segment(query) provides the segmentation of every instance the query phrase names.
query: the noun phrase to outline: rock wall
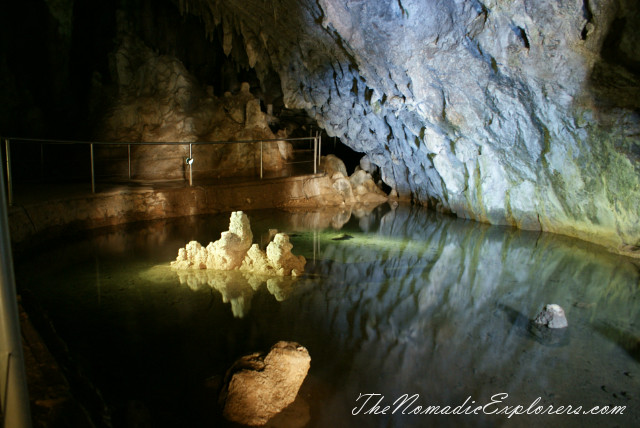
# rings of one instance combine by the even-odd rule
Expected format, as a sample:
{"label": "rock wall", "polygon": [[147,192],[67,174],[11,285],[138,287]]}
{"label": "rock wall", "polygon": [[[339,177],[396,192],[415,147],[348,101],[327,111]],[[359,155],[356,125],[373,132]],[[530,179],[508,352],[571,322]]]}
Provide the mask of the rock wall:
{"label": "rock wall", "polygon": [[305,109],[332,136],[336,136],[381,168],[383,180],[401,196],[463,217],[498,224],[509,224],[528,229],[539,229],[580,237],[632,255],[638,254],[640,239],[638,204],[640,200],[640,123],[637,113],[640,101],[640,54],[637,31],[632,30],[640,24],[637,1],[629,0],[490,0],[482,1],[408,0],[380,2],[349,0],[280,1],[178,0],[182,13],[200,16],[211,31],[222,32],[225,53],[254,68],[262,80],[274,69],[280,76],[286,107]]}
{"label": "rock wall", "polygon": [[[249,84],[244,82],[236,95],[226,91],[223,97],[216,97],[211,86],[203,88],[178,59],[169,55],[161,55],[147,46],[128,29],[125,17],[120,15],[118,46],[111,58],[112,72],[117,83],[117,96],[99,126],[98,137],[103,140],[121,142],[180,142],[252,140],[286,138],[284,131],[275,135],[269,128],[267,115],[261,110],[260,101],[251,94]],[[259,175],[260,167],[260,143],[250,144],[196,145],[192,148],[194,178]],[[190,155],[188,145],[157,146],[149,145],[131,147],[132,178],[147,179],[182,179],[189,176],[185,161]],[[98,175],[124,177],[128,176],[127,146],[97,146]],[[292,157],[292,146],[284,141],[263,142],[262,159],[264,173],[284,170],[287,159]]]}

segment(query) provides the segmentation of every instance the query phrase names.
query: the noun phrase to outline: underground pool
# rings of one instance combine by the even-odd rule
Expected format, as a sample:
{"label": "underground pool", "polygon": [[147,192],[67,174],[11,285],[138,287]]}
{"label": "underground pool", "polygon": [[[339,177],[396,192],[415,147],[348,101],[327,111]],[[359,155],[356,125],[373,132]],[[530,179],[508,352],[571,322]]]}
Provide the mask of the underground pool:
{"label": "underground pool", "polygon": [[[264,248],[273,227],[289,234],[294,254],[307,258],[305,273],[297,278],[258,284],[237,273],[177,272],[168,266],[188,240],[215,241],[228,226],[229,213],[144,222],[97,230],[38,247],[15,258],[17,284],[30,312],[50,322],[66,352],[60,357],[68,372],[79,373],[102,406],[85,404],[99,423],[109,426],[226,426],[216,400],[222,376],[238,357],[256,351],[265,351],[281,339],[304,344],[311,356],[311,368],[293,407],[275,426],[298,427],[549,426],[640,426],[640,267],[638,261],[613,254],[598,246],[562,236],[480,224],[402,205],[394,209],[387,206],[369,212],[315,213],[290,213],[279,211],[247,211],[256,241]],[[530,322],[550,302],[564,307],[569,326],[558,331],[537,327]],[[622,410],[619,414],[583,415],[594,407]],[[535,414],[539,405],[558,414]]]}

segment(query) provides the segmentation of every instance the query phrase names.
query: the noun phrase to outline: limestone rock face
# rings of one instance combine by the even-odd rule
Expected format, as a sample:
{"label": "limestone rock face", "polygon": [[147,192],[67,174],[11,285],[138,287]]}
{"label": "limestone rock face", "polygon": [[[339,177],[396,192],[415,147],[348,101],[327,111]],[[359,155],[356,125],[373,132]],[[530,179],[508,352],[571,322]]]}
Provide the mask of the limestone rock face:
{"label": "limestone rock face", "polygon": [[349,176],[345,165],[343,161],[333,154],[330,154],[322,157],[320,166],[329,177],[333,176],[336,172],[341,173],[344,177]]}
{"label": "limestone rock face", "polygon": [[242,358],[236,362],[227,375],[227,382],[220,397],[220,401],[223,407],[223,414],[228,420],[246,425],[255,426],[263,425],[294,401],[310,367],[310,357],[308,351],[297,343],[281,341],[274,345],[266,357],[259,354],[253,354]]}
{"label": "limestone rock face", "polygon": [[322,156],[320,165],[327,177],[325,185],[318,189],[305,189],[305,193],[311,195],[316,194],[317,204],[324,205],[378,205],[388,200],[388,196],[375,183],[372,176],[369,172],[358,169],[349,177],[343,161],[334,155]]}
{"label": "limestone rock face", "polygon": [[[637,29],[640,25],[639,3],[634,0],[571,1],[489,0],[482,1],[416,0],[369,2],[350,0],[285,0],[277,2],[217,0],[184,0],[182,12],[200,15],[211,31],[223,30],[230,55],[253,66],[261,80],[275,71],[280,77],[287,107],[304,109],[329,133],[367,156],[368,162],[380,168],[382,178],[397,194],[465,218],[574,235],[633,255],[640,247],[639,211],[640,189],[640,121],[636,113],[640,105],[640,55]],[[241,38],[246,53],[231,47],[233,38]]]}
{"label": "limestone rock face", "polygon": [[239,270],[259,275],[297,276],[303,273],[306,262],[304,256],[296,256],[291,253],[293,246],[289,241],[288,235],[281,233],[276,234],[271,242],[267,245],[266,253],[261,250],[257,244],[252,244],[253,237],[248,216],[240,210],[231,214],[230,219],[229,230],[221,233],[221,239],[210,243],[205,247],[196,241],[191,241],[183,248],[179,249],[177,259],[170,264],[175,269],[211,269],[224,271]]}
{"label": "limestone rock face", "polygon": [[549,304],[544,307],[542,312],[538,314],[534,321],[537,324],[543,325],[553,329],[560,328],[564,328],[568,326],[568,323],[563,308],[556,304]]}
{"label": "limestone rock face", "polygon": [[[251,94],[249,84],[244,82],[236,94],[228,92],[221,98],[214,96],[211,88],[202,87],[177,58],[167,55],[159,55],[121,27],[117,48],[112,58],[117,90],[117,96],[112,106],[102,119],[98,137],[107,141],[124,142],[181,142],[250,140],[286,138],[284,132],[276,135],[269,128],[266,114],[261,111],[259,100]],[[255,175],[260,169],[260,143],[192,147],[194,178],[248,175]],[[185,160],[189,155],[188,145],[175,146],[131,146],[132,177],[142,179],[173,179],[184,178],[186,173]],[[126,176],[127,147],[97,146],[96,153],[98,171],[102,174]],[[263,171],[272,172],[283,170],[286,159],[292,157],[292,146],[284,141],[262,143]]]}

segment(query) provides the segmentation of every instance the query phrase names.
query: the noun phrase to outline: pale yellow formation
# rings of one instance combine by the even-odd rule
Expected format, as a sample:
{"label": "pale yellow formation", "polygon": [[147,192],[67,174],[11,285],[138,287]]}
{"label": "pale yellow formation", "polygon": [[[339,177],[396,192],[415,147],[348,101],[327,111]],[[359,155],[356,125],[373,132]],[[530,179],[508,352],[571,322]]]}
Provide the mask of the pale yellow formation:
{"label": "pale yellow formation", "polygon": [[303,272],[306,261],[303,256],[296,256],[291,253],[293,246],[289,241],[289,236],[283,233],[279,233],[274,236],[274,240],[270,242],[266,249],[266,255],[270,265],[276,270],[276,274],[281,275],[298,275]]}
{"label": "pale yellow formation", "polygon": [[292,245],[287,234],[277,233],[267,247],[266,252],[262,251],[257,244],[252,244],[253,237],[248,216],[241,211],[231,213],[229,230],[222,233],[220,239],[209,244],[206,248],[196,241],[191,241],[183,248],[179,249],[177,259],[170,265],[175,269],[211,269],[228,271],[237,270],[263,275],[296,276],[304,272],[306,261],[303,256],[296,256],[291,253]]}

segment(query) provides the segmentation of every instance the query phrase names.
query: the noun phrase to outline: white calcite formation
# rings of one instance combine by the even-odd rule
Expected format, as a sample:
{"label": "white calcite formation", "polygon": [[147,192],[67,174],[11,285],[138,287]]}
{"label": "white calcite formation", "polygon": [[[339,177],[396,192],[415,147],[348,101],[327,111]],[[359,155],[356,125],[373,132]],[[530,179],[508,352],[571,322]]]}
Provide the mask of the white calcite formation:
{"label": "white calcite formation", "polygon": [[547,304],[541,312],[537,316],[534,321],[537,324],[543,325],[553,329],[562,328],[566,328],[568,324],[564,311],[562,307],[556,304]]}
{"label": "white calcite formation", "polygon": [[209,269],[225,271],[238,270],[260,275],[295,276],[300,275],[304,270],[306,259],[302,256],[296,256],[290,252],[293,246],[289,241],[288,235],[281,233],[276,234],[266,248],[266,252],[261,250],[257,244],[252,244],[253,237],[248,216],[241,211],[231,213],[229,230],[222,233],[220,239],[204,247],[196,241],[191,241],[183,248],[179,249],[177,259],[170,264],[175,269]]}
{"label": "white calcite formation", "polygon": [[263,425],[294,401],[310,367],[310,357],[306,348],[296,343],[282,341],[275,344],[267,355],[263,356],[258,353],[243,357],[236,362],[227,374],[227,382],[220,396],[220,402],[223,407],[223,414],[228,420],[246,425],[255,426]]}

